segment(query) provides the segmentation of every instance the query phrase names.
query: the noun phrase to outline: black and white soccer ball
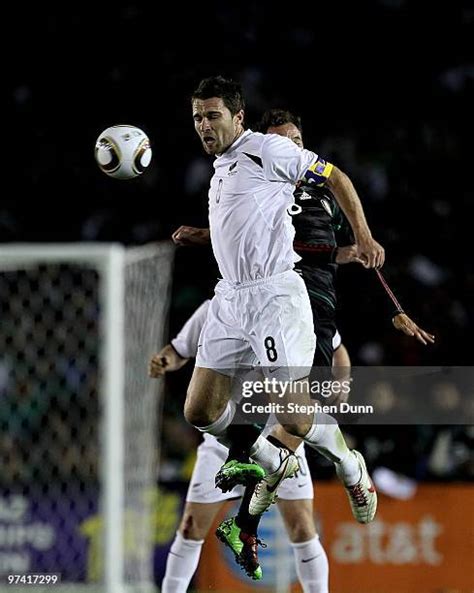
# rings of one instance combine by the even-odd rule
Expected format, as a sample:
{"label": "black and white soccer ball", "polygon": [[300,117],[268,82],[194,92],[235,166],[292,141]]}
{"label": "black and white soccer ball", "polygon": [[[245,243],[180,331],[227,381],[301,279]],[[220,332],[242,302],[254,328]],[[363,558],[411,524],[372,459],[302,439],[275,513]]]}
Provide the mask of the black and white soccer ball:
{"label": "black and white soccer ball", "polygon": [[131,125],[115,125],[104,130],[99,136],[96,142],[95,149],[95,158],[99,167],[103,172],[112,177],[118,179],[131,179],[140,176],[150,164],[152,155],[149,139],[143,130]]}

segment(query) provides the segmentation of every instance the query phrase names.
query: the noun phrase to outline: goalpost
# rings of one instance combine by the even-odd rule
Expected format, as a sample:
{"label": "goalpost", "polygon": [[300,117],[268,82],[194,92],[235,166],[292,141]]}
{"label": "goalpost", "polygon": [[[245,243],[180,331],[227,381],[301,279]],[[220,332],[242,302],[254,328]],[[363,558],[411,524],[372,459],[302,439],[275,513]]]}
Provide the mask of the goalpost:
{"label": "goalpost", "polygon": [[147,378],[148,359],[163,346],[169,305],[174,248],[168,241],[129,249],[117,244],[12,244],[0,246],[0,425],[0,583],[8,574],[61,573],[61,585],[54,590],[120,593],[153,591],[153,494],[157,481],[158,435],[162,382]]}

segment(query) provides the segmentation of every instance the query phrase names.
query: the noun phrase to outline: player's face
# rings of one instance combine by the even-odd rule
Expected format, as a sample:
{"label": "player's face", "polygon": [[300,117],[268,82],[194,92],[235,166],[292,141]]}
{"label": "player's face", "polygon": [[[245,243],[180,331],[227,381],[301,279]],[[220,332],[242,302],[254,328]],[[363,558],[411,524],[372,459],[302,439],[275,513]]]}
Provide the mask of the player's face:
{"label": "player's face", "polygon": [[267,133],[277,134],[283,136],[287,137],[291,140],[298,146],[302,149],[304,147],[301,133],[297,126],[292,123],[287,123],[282,125],[276,126],[271,126],[267,129]]}
{"label": "player's face", "polygon": [[231,112],[225,105],[221,98],[214,97],[205,100],[195,99],[192,103],[194,124],[196,131],[200,138],[205,151],[211,155],[219,155],[225,151],[243,131],[242,123],[243,119],[243,111],[239,111],[236,115],[232,116]]}

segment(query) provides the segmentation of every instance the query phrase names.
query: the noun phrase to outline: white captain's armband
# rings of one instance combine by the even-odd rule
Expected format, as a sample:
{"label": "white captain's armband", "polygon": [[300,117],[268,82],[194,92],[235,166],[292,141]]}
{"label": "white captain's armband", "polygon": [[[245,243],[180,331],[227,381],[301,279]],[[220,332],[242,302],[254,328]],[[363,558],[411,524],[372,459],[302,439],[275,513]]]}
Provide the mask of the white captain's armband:
{"label": "white captain's armband", "polygon": [[304,183],[320,185],[324,184],[330,175],[333,168],[332,164],[319,157],[310,167],[309,167],[305,173],[303,180]]}

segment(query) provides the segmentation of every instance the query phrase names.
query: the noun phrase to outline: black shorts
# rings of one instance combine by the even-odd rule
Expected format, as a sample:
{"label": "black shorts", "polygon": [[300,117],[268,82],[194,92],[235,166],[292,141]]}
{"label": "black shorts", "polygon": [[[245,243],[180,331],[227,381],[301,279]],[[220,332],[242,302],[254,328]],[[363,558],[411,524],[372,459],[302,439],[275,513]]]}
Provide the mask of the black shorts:
{"label": "black shorts", "polygon": [[336,308],[337,302],[336,297],[335,286],[336,272],[337,266],[333,264],[329,264],[324,266],[318,266],[298,265],[298,269],[301,273],[306,285],[312,308],[314,324],[314,329],[317,339],[316,348],[313,365],[320,367],[332,367],[333,345],[333,338],[336,332]]}

